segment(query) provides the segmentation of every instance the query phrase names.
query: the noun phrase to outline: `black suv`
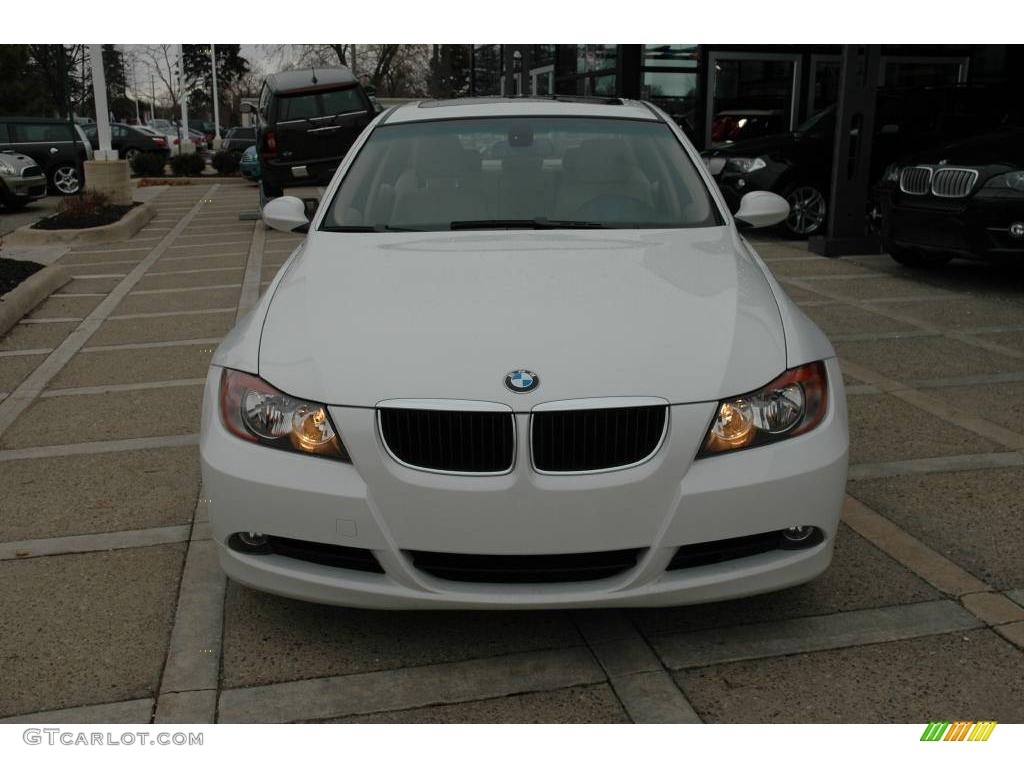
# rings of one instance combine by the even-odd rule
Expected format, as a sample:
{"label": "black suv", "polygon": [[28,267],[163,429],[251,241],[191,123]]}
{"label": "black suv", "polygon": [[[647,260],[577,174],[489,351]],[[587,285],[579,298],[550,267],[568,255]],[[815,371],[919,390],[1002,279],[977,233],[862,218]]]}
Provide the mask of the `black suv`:
{"label": "black suv", "polygon": [[[772,191],[788,199],[792,211],[782,226],[784,234],[800,238],[821,233],[827,220],[836,124],[835,107],[830,107],[813,115],[795,131],[747,140],[706,150],[702,154],[730,207],[735,211],[743,194],[755,190]],[[1021,108],[1008,102],[1004,94],[983,86],[947,86],[927,88],[879,90],[871,162],[872,183],[879,179],[888,165],[897,158],[917,149],[934,146],[992,130],[1014,119]]]}
{"label": "black suv", "polygon": [[284,187],[300,185],[323,185],[328,183],[344,156],[361,132],[376,115],[376,108],[349,68],[334,68],[287,71],[268,76],[263,84],[256,110],[258,115],[257,144],[259,149],[261,178],[261,197],[265,199],[280,196]]}
{"label": "black suv", "polygon": [[876,190],[882,218],[882,237],[887,250],[896,261],[912,267],[931,267],[943,265],[954,257],[1020,263],[1024,256],[1024,128],[1008,128],[1001,131],[910,155],[890,167]]}
{"label": "black suv", "polygon": [[45,172],[51,191],[65,195],[79,193],[82,183],[84,161],[90,158],[92,150],[81,131],[64,120],[43,118],[0,117],[0,150],[8,149],[31,157]]}

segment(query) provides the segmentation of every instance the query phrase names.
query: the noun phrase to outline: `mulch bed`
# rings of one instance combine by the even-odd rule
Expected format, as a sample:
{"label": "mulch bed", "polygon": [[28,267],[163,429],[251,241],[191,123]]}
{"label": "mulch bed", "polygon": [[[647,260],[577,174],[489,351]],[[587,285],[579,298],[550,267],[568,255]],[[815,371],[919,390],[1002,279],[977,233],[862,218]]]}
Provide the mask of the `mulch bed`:
{"label": "mulch bed", "polygon": [[7,293],[33,274],[44,268],[44,265],[34,262],[0,258],[0,295]]}
{"label": "mulch bed", "polygon": [[59,213],[41,220],[32,225],[33,229],[51,230],[68,229],[83,229],[107,225],[117,222],[127,213],[141,203],[133,203],[128,205],[111,205],[94,213],[83,215],[73,215],[66,213]]}

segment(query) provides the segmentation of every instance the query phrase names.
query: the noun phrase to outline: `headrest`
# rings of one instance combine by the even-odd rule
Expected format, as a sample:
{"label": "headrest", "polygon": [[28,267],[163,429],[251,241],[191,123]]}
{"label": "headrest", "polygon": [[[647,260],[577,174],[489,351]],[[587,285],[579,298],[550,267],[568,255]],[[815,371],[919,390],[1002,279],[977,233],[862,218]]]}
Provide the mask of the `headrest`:
{"label": "headrest", "polygon": [[416,169],[420,178],[457,178],[472,175],[481,169],[481,158],[478,152],[465,149],[456,137],[451,135],[441,135],[422,139],[418,147]]}

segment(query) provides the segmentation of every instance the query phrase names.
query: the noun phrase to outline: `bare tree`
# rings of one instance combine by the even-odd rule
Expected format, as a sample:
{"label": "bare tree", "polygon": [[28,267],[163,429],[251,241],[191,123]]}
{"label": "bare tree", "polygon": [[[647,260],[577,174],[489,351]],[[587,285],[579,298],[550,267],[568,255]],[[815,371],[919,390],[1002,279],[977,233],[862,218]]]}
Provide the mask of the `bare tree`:
{"label": "bare tree", "polygon": [[[180,98],[182,85],[179,81],[178,74],[180,63],[178,59],[177,45],[171,44],[139,46],[139,58],[162,85],[167,94],[172,107],[178,103]],[[186,90],[192,85],[186,82],[184,86]]]}

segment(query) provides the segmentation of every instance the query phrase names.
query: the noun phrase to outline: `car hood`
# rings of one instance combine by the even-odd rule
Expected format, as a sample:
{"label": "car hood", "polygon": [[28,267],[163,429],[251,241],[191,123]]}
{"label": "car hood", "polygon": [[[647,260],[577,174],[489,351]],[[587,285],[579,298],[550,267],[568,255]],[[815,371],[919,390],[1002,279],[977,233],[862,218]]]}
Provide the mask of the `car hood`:
{"label": "car hood", "polygon": [[961,141],[932,145],[903,159],[902,163],[936,163],[943,160],[945,164],[956,166],[960,165],[973,166],[1003,165],[1011,167],[1024,167],[1024,129],[1012,129],[996,133],[974,137]]}
{"label": "car hood", "polygon": [[[370,406],[391,398],[444,398],[500,402],[522,411],[544,401],[611,396],[656,396],[674,403],[709,401],[749,391],[768,382],[785,368],[786,350],[779,309],[763,272],[728,226],[710,228],[663,230],[430,232],[373,234],[313,232],[286,268],[267,310],[260,343],[259,374],[274,386],[293,395],[337,405]],[[506,373],[521,368],[537,373],[541,385],[528,394],[512,393],[503,386]]]}

